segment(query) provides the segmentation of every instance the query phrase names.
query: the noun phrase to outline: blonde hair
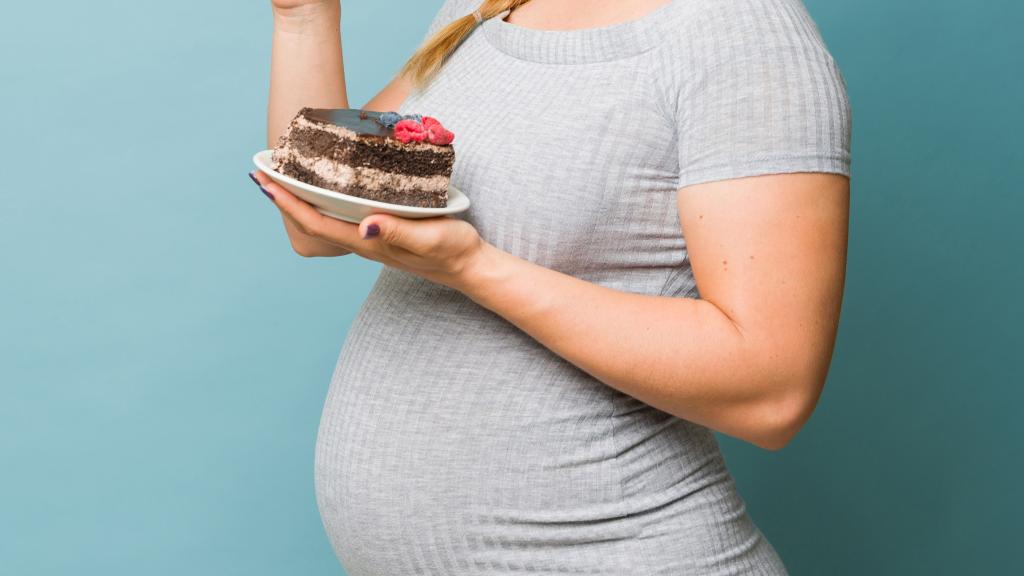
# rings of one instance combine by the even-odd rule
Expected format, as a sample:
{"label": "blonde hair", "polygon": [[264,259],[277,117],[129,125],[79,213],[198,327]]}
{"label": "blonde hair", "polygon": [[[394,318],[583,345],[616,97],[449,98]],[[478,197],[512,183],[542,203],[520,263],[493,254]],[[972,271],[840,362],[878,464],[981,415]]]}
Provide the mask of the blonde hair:
{"label": "blonde hair", "polygon": [[419,48],[403,67],[401,75],[411,79],[415,85],[421,86],[427,83],[459,45],[478,25],[478,15],[481,20],[490,19],[508,10],[513,10],[530,0],[484,0],[477,10],[452,22],[433,35]]}

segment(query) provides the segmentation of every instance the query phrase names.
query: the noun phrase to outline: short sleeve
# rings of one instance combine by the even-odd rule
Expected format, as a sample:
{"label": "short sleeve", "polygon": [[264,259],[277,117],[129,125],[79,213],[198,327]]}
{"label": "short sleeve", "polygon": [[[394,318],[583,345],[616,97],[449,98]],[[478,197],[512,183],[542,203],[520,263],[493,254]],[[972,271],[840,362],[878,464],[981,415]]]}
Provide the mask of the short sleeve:
{"label": "short sleeve", "polygon": [[820,172],[850,175],[851,112],[844,79],[800,0],[722,0],[697,16],[671,56],[676,65],[669,65],[671,85],[669,112],[675,116],[679,153],[680,187],[705,182],[768,174]]}

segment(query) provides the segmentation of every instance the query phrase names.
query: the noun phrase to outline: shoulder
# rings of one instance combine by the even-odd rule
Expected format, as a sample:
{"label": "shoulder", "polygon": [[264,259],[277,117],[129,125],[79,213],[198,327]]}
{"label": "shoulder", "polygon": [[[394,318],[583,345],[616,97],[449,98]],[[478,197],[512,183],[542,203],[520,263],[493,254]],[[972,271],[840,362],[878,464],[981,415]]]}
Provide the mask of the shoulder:
{"label": "shoulder", "polygon": [[772,58],[807,59],[831,63],[833,60],[816,24],[801,0],[696,0],[685,2],[676,0],[674,10],[663,26],[666,33],[662,51],[678,62],[684,62],[695,71],[705,71],[716,66],[750,60],[766,61]]}
{"label": "shoulder", "polygon": [[[838,93],[845,99],[845,81],[817,26],[801,0],[697,0],[682,2],[677,0],[670,16],[663,26],[664,40],[658,49],[663,86],[670,100],[700,92],[712,93],[736,90],[751,95],[777,96],[783,98],[801,93],[827,91]],[[847,105],[837,99],[835,105]]]}

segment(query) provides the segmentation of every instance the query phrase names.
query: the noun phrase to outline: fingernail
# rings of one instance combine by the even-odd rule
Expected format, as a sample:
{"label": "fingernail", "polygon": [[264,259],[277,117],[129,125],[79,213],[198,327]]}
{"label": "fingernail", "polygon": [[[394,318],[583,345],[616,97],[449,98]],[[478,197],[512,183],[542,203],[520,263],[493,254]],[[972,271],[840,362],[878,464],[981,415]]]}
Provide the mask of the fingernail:
{"label": "fingernail", "polygon": [[248,175],[253,182],[259,186],[261,185],[259,181],[256,177],[254,171],[248,173]]}
{"label": "fingernail", "polygon": [[371,224],[367,226],[365,236],[364,234],[364,239],[375,237],[380,233],[380,229],[379,225],[375,223],[371,223]]}
{"label": "fingernail", "polygon": [[276,200],[275,199],[272,193],[267,190],[266,188],[261,185],[260,184],[260,189],[263,193],[266,196],[272,201]]}

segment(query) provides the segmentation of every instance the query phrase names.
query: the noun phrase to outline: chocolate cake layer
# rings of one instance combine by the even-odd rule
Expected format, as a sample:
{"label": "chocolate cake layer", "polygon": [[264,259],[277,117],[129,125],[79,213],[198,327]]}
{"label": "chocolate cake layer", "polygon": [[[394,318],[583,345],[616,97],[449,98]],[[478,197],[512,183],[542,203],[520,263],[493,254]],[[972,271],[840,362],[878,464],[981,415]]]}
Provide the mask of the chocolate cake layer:
{"label": "chocolate cake layer", "polygon": [[433,150],[396,148],[371,138],[359,138],[355,140],[343,140],[333,133],[322,129],[304,127],[294,129],[290,137],[292,149],[305,157],[323,157],[352,166],[363,167],[370,167],[386,171],[421,176],[450,175],[454,164],[454,153],[444,154]]}
{"label": "chocolate cake layer", "polygon": [[393,188],[372,188],[356,183],[350,183],[340,187],[336,180],[325,177],[313,169],[304,166],[294,159],[284,163],[279,170],[282,173],[312,185],[371,200],[396,204],[418,207],[446,207],[447,195],[447,186],[442,190],[431,190],[424,188],[416,188],[401,190]]}

